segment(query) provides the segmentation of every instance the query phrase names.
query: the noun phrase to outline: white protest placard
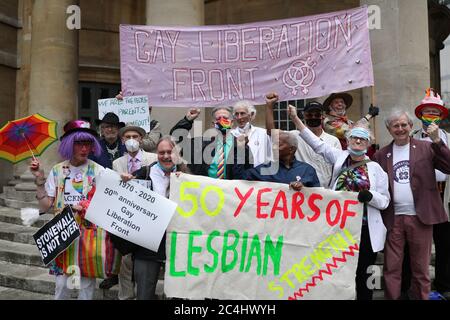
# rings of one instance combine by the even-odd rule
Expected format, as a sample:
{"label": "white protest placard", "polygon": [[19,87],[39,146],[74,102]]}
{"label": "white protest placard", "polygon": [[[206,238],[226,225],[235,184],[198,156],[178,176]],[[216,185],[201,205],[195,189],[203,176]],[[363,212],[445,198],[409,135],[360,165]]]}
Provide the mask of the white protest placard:
{"label": "white protest placard", "polygon": [[212,179],[207,177],[181,174],[178,178],[172,175],[170,185],[170,199],[178,203],[177,211],[167,230],[166,243],[166,262],[164,288],[166,296],[193,299],[279,299],[284,300],[355,299],[355,277],[359,252],[360,236],[363,212],[363,206],[357,199],[357,192],[339,192],[321,188],[304,188],[299,193],[290,190],[288,185],[278,183]]}
{"label": "white protest placard", "polygon": [[177,204],[144,187],[137,183],[129,183],[123,182],[118,174],[111,170],[107,169],[103,173],[96,177],[96,191],[84,218],[101,227],[111,233],[126,240],[151,250],[158,251],[159,246],[168,225],[175,211]]}
{"label": "white protest placard", "polygon": [[148,96],[131,96],[129,97],[124,97],[123,100],[114,99],[104,99],[98,100],[99,119],[103,119],[104,115],[109,112],[112,112],[119,116],[120,121],[130,125],[137,126],[143,128],[146,132],[150,132],[150,116],[148,106],[149,108],[148,100]]}

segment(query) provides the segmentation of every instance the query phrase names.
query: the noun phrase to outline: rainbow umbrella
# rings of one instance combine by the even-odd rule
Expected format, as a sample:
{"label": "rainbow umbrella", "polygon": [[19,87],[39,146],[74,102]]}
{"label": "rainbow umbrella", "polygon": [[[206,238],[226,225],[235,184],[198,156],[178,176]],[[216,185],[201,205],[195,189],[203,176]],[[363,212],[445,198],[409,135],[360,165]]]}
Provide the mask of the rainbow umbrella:
{"label": "rainbow umbrella", "polygon": [[8,161],[14,164],[20,162],[29,158],[41,155],[51,144],[57,140],[57,123],[54,121],[46,118],[39,114],[35,114],[24,118],[8,122],[4,127],[0,129],[0,158]]}

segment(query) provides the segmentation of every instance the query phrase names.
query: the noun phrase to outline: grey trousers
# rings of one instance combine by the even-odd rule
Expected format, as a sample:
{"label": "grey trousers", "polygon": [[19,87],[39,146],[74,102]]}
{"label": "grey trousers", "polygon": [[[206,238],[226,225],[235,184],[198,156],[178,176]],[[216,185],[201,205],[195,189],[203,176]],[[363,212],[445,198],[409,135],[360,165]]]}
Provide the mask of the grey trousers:
{"label": "grey trousers", "polygon": [[134,274],[137,290],[137,300],[156,300],[157,298],[156,293],[156,287],[162,263],[158,261],[134,259]]}
{"label": "grey trousers", "polygon": [[132,254],[127,254],[129,255],[122,256],[121,265],[120,271],[118,276],[119,278],[119,289],[118,296],[119,300],[132,300],[136,298],[135,293],[135,286],[132,280],[133,267]]}

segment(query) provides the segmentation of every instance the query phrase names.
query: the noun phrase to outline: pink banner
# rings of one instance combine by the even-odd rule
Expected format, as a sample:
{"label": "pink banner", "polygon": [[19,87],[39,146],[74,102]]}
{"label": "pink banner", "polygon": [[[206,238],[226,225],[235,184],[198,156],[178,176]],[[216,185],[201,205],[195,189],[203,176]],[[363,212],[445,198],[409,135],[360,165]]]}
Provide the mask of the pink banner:
{"label": "pink banner", "polygon": [[276,91],[282,101],[320,97],[335,92],[340,92],[373,85],[373,75],[368,24],[367,6],[355,9],[299,18],[236,25],[189,27],[169,27],[120,25],[121,68],[122,86],[125,96],[138,95],[148,95],[150,104],[154,106],[204,107],[222,105],[230,105],[239,100],[249,100],[256,104],[265,104],[265,93]]}

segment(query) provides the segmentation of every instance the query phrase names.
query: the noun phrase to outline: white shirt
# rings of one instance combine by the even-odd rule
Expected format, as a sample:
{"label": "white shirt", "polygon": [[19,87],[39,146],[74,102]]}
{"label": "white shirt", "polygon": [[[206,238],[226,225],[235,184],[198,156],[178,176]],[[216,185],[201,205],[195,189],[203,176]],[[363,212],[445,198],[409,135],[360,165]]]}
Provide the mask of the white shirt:
{"label": "white shirt", "polygon": [[393,147],[393,165],[394,187],[394,193],[393,198],[395,215],[416,215],[414,200],[410,183],[410,144],[402,146],[397,146],[394,142]]}
{"label": "white shirt", "polygon": [[[315,152],[300,136],[297,130],[289,131],[295,134],[297,138],[298,142],[298,148],[295,155],[297,160],[308,163],[315,169],[320,182],[320,185],[325,188],[328,188],[331,178],[333,165],[329,163],[325,160],[323,156]],[[323,131],[319,138],[328,145],[336,149],[343,150],[339,141],[336,137],[329,134]]]}
{"label": "white shirt", "polygon": [[[422,137],[422,133],[426,133],[425,132],[422,127],[422,129],[421,129],[414,133],[413,138],[420,140],[432,142],[432,141],[428,136],[424,137]],[[435,170],[436,177],[436,181],[439,182],[446,181],[447,177],[447,175],[442,172],[438,170]],[[445,132],[441,129],[439,131],[439,135],[442,141],[448,146],[447,136]]]}
{"label": "white shirt", "polygon": [[170,179],[170,175],[168,176],[165,175],[163,170],[156,164],[151,167],[150,174],[150,179],[152,180],[153,190],[155,192],[167,198],[169,197],[170,190],[169,187]]}
{"label": "white shirt", "polygon": [[[247,134],[249,140],[248,145],[253,157],[253,166],[255,167],[259,165],[267,162],[272,161],[272,154],[271,139],[267,134],[267,130],[259,127],[251,126]],[[238,137],[246,132],[238,127],[231,130],[232,136]]]}

